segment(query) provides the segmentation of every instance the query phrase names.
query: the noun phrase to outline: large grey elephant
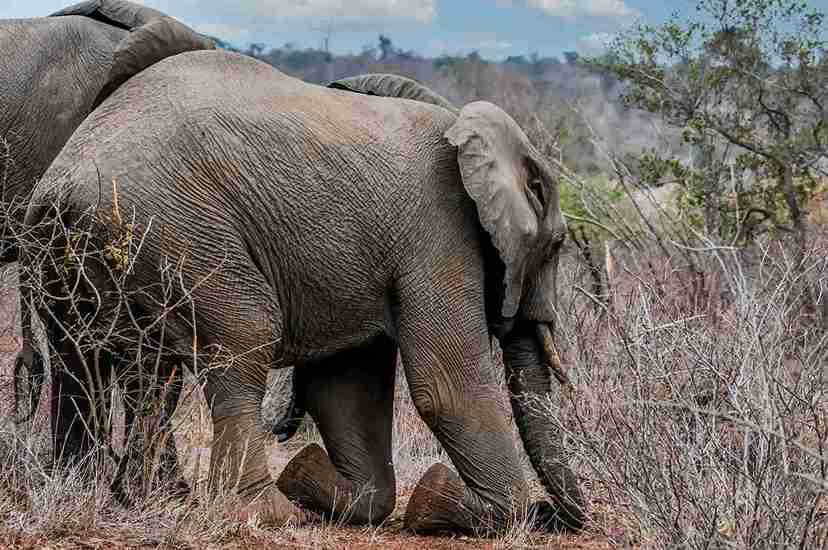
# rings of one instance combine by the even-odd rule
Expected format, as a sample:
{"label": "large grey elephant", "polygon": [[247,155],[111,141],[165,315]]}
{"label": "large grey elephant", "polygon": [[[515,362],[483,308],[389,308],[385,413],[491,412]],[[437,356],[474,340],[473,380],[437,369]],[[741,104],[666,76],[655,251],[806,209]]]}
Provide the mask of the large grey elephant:
{"label": "large grey elephant", "polygon": [[[558,254],[565,234],[554,173],[515,122],[499,108],[483,101],[465,105],[459,113],[422,101],[370,95],[371,83],[360,93],[305,84],[251,58],[220,51],[186,53],[153,65],[115,91],[77,130],[36,189],[24,221],[62,257],[72,235],[85,235],[98,251],[123,231],[110,214],[114,208],[132,213],[138,225],[130,229],[142,247],[130,260],[129,283],[136,316],[129,318],[106,302],[115,268],[103,254],[86,254],[80,274],[56,267],[43,273],[44,280],[68,279],[89,294],[100,322],[120,326],[119,335],[136,329],[130,319],[165,319],[166,361],[194,359],[209,366],[205,390],[214,426],[210,477],[213,488],[227,482],[249,503],[247,511],[277,522],[302,515],[284,497],[327,516],[345,516],[353,523],[378,522],[392,513],[396,496],[391,440],[397,350],[401,351],[405,375],[417,410],[448,453],[458,473],[439,463],[430,468],[419,483],[406,509],[405,526],[418,532],[503,529],[520,511],[536,510],[548,525],[580,529],[585,517],[584,503],[553,426],[530,403],[557,391],[550,371]],[[274,484],[268,472],[265,450],[267,432],[258,415],[269,367],[295,364],[295,390],[319,428],[326,450],[313,444],[297,453]],[[553,503],[532,503],[508,420],[499,407],[500,389],[491,354],[491,336],[501,341],[516,421],[527,452]],[[159,265],[178,265],[176,279],[184,311],[163,309],[156,295]],[[116,189],[102,190],[99,181],[115,182]]]}
{"label": "large grey elephant", "polygon": [[[17,260],[17,238],[26,203],[35,185],[80,123],[114,90],[131,77],[161,59],[187,51],[215,48],[211,40],[158,11],[125,0],[90,0],[67,8],[48,17],[0,20],[0,181],[3,185],[0,200],[4,212],[0,226],[0,262],[7,263]],[[52,369],[54,376],[52,423],[58,450],[64,457],[73,457],[87,450],[88,438],[82,438],[83,427],[76,414],[76,404],[69,398],[78,393],[77,381]],[[30,336],[24,339],[24,351],[32,379],[44,375],[43,362]],[[35,411],[41,385],[36,383],[29,387],[30,398],[29,415]],[[28,307],[22,307],[24,335],[28,333]],[[127,400],[127,426],[135,416]],[[16,366],[15,379],[21,379],[22,357]],[[138,390],[127,382],[126,393],[133,394]],[[177,392],[168,392],[173,409]],[[174,460],[175,452],[167,454]]]}

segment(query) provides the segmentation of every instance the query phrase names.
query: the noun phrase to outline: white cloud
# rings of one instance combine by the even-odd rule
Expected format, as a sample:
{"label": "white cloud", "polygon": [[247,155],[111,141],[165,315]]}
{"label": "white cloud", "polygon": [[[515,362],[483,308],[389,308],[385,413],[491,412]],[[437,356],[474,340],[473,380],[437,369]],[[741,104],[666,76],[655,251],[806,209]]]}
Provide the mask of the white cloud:
{"label": "white cloud", "polygon": [[209,14],[216,16],[272,21],[332,19],[336,23],[352,24],[362,22],[367,23],[373,21],[406,21],[420,23],[428,23],[435,17],[437,10],[437,0],[239,0],[235,2],[224,0],[149,0],[144,2],[161,8],[169,8],[170,13],[186,13],[187,16]]}
{"label": "white cloud", "polygon": [[630,17],[638,15],[638,12],[625,4],[624,0],[527,0],[528,5],[541,10],[553,16],[587,16],[608,18],[617,17]]}
{"label": "white cloud", "polygon": [[248,30],[237,26],[219,23],[197,23],[192,26],[198,32],[211,36],[216,37],[229,42],[241,42],[246,41],[249,34]]}
{"label": "white cloud", "polygon": [[615,39],[616,35],[612,33],[602,32],[597,32],[578,38],[579,51],[588,55],[598,55],[606,51],[610,43]]}

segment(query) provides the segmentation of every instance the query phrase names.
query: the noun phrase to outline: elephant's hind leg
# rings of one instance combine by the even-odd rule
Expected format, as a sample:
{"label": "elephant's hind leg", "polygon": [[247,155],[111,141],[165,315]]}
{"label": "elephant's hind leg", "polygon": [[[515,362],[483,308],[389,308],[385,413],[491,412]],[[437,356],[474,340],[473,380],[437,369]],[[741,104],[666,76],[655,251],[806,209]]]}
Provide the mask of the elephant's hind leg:
{"label": "elephant's hind leg", "polygon": [[243,367],[221,368],[209,373],[205,390],[205,396],[210,407],[213,421],[213,438],[209,479],[211,492],[215,494],[223,490],[235,490],[245,504],[244,508],[239,511],[238,518],[243,520],[256,515],[262,524],[277,526],[302,520],[302,516],[293,504],[276,488],[267,466],[266,443],[270,435],[262,420],[260,410],[266,383],[267,367],[252,359]]}
{"label": "elephant's hind leg", "polygon": [[318,364],[304,366],[302,378],[309,412],[318,426],[329,454],[314,444],[303,449],[285,468],[278,481],[280,489],[290,498],[328,518],[353,524],[375,524],[384,520],[393,510],[396,498],[395,478],[391,453],[394,386],[397,348],[389,339],[382,337],[380,341],[362,349],[346,351]]}

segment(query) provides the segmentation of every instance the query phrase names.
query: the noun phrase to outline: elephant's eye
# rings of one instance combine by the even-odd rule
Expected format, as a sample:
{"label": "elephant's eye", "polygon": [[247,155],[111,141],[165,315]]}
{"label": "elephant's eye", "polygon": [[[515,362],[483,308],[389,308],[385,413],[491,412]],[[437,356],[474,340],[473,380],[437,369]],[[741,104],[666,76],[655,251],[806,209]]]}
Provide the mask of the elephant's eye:
{"label": "elephant's eye", "polygon": [[543,185],[542,179],[537,176],[532,176],[529,181],[529,190],[533,193],[542,206],[544,204]]}
{"label": "elephant's eye", "polygon": [[527,158],[526,161],[526,166],[528,173],[527,189],[534,197],[537,201],[540,208],[539,216],[545,209],[545,203],[544,182],[540,171],[538,167],[531,159]]}

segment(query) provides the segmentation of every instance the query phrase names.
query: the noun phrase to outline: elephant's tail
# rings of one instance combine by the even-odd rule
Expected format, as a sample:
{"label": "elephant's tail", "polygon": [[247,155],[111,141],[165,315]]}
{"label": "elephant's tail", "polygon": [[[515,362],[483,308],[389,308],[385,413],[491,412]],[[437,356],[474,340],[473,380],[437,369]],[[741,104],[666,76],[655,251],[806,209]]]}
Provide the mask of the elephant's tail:
{"label": "elephant's tail", "polygon": [[277,415],[271,427],[272,432],[280,443],[286,442],[294,436],[300,427],[306,412],[306,407],[304,401],[304,392],[302,384],[301,368],[291,367],[289,376],[283,368],[281,374],[286,374],[276,381],[276,387],[271,389],[276,392],[277,410]]}

